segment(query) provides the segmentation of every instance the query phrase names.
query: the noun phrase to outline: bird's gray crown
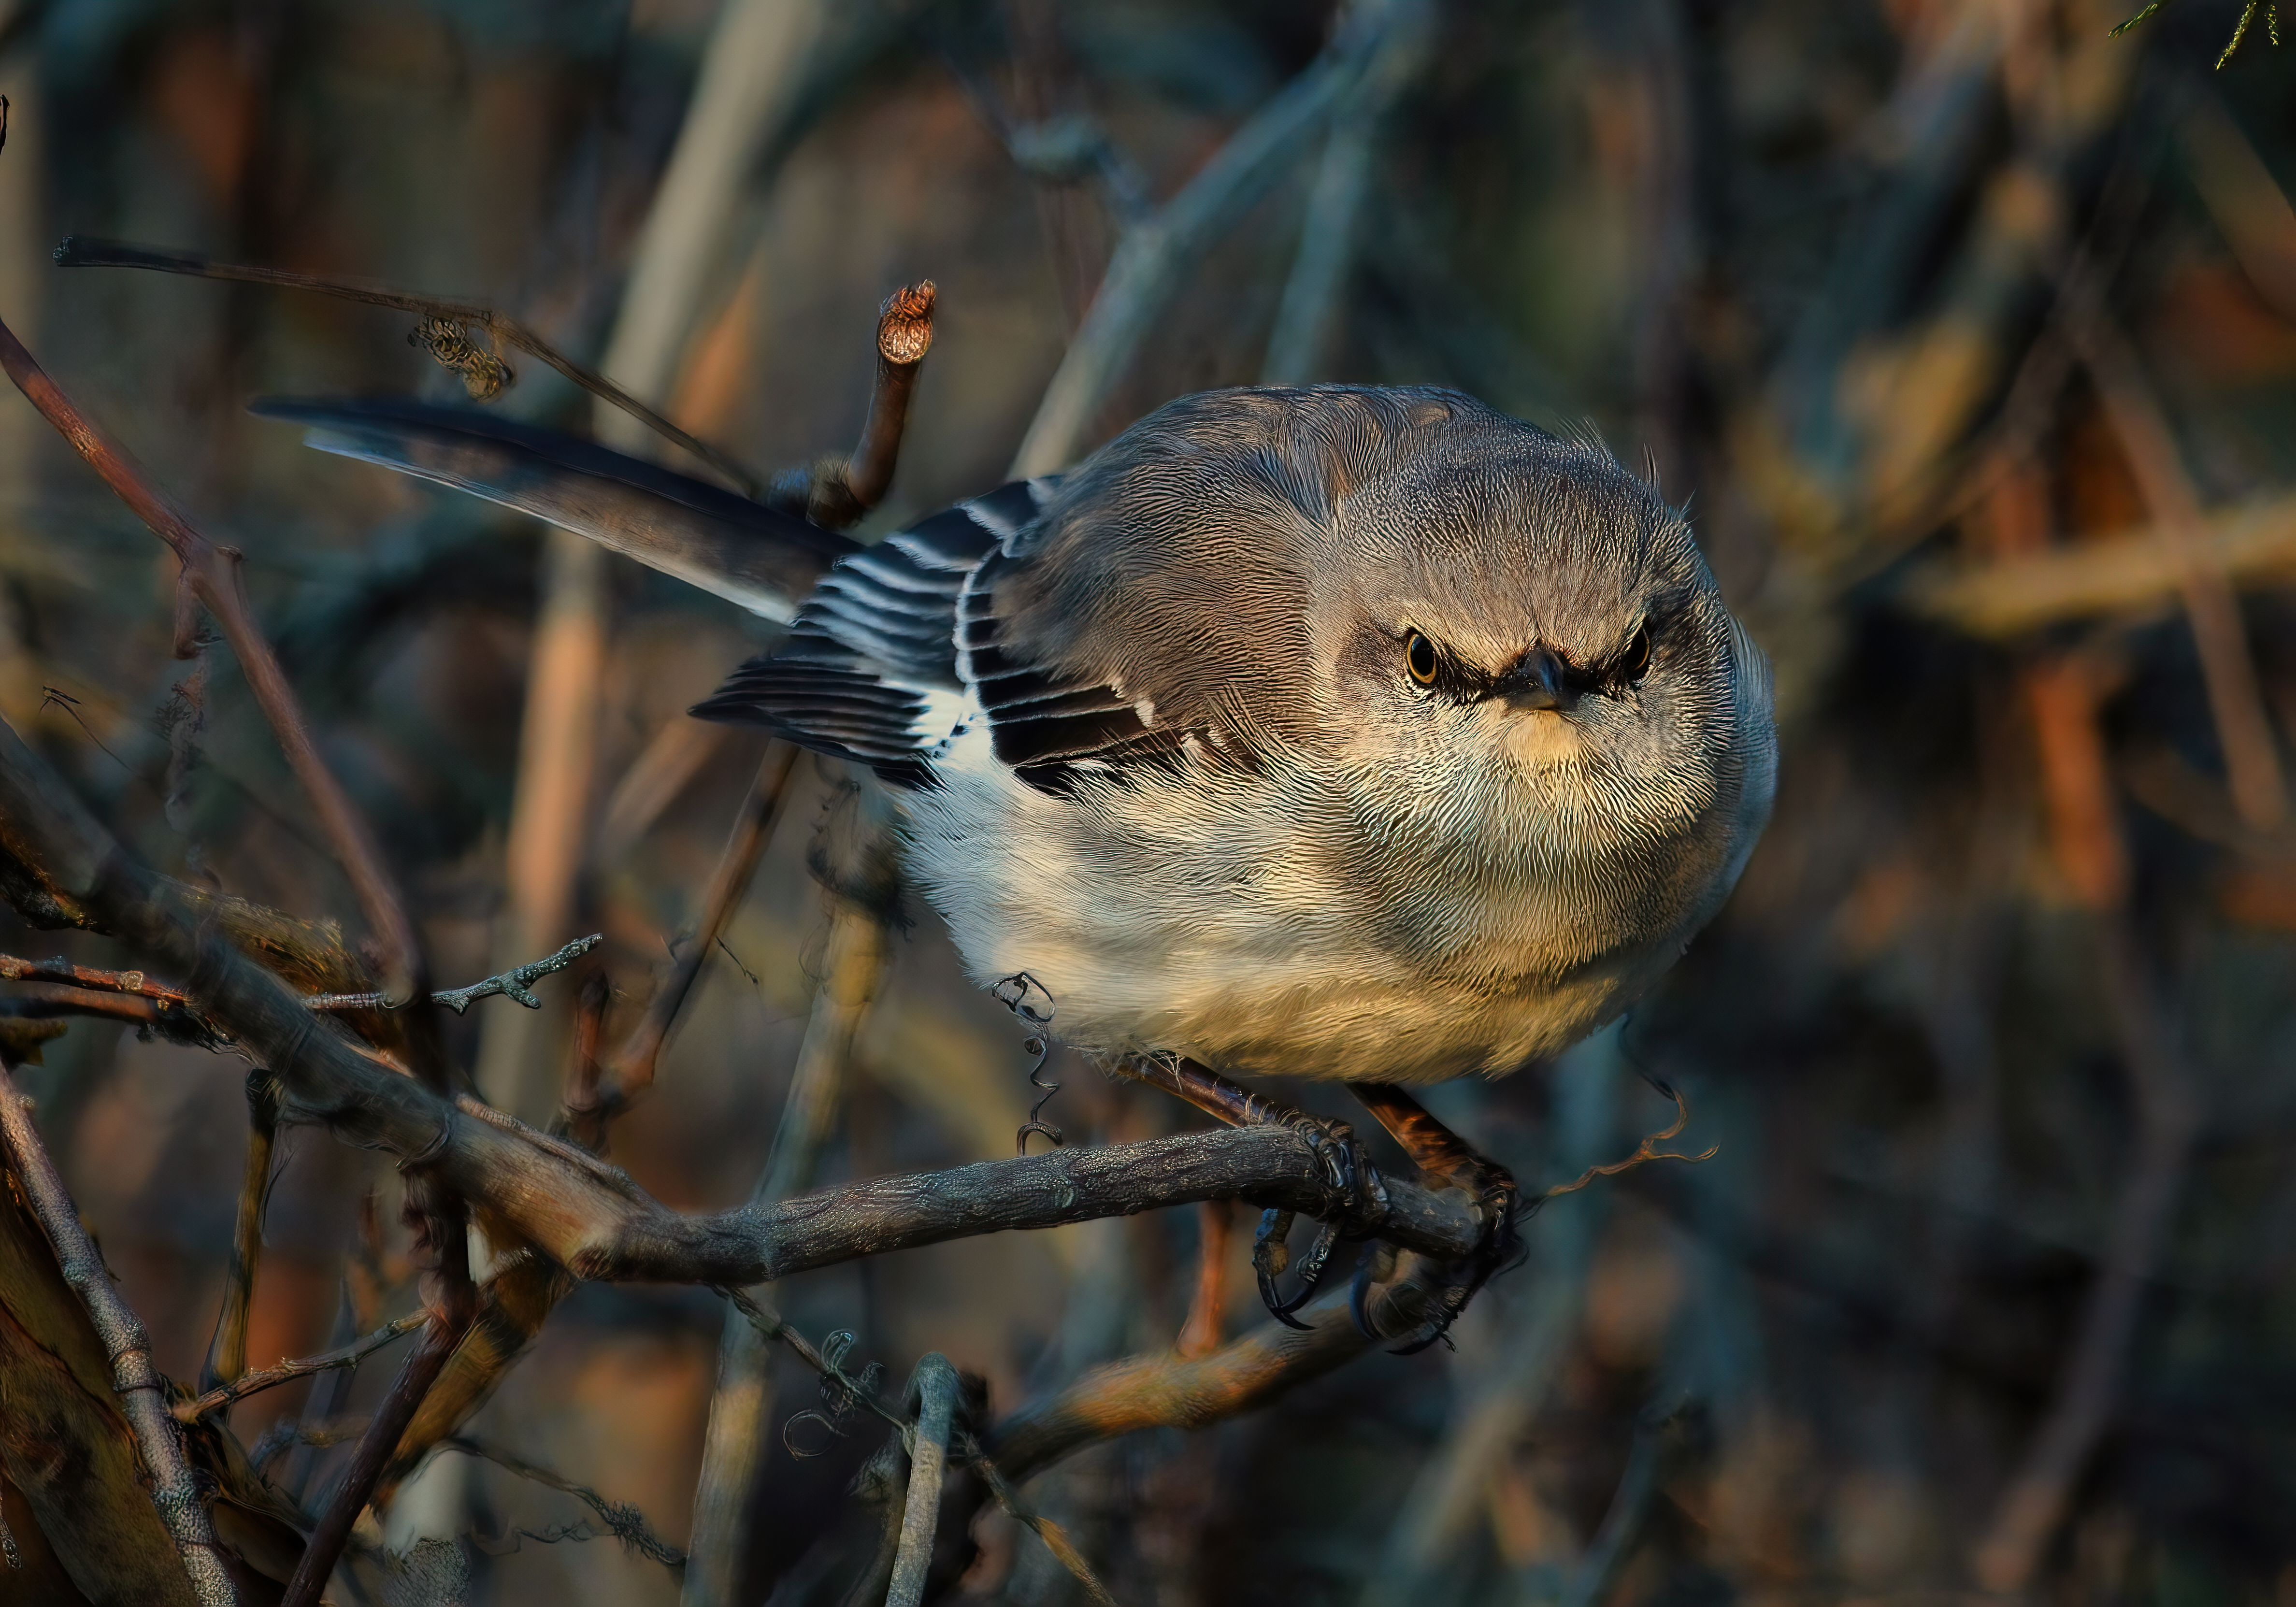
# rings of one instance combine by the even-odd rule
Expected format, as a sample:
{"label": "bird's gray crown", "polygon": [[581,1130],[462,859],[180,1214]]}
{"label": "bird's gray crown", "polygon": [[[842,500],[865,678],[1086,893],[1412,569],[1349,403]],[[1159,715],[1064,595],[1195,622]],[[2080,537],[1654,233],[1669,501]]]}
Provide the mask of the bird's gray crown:
{"label": "bird's gray crown", "polygon": [[1640,649],[1636,633],[1652,628],[1662,656],[1713,662],[1726,651],[1726,620],[1686,525],[1656,492],[1595,446],[1560,439],[1454,391],[1428,388],[1214,390],[1181,399],[1143,419],[1067,479],[1037,525],[1015,544],[994,581],[1006,635],[1064,679],[1136,690],[1154,699],[1156,723],[1229,728],[1243,742],[1270,739],[1314,747],[1339,712],[1360,701],[1346,683],[1368,673],[1389,685],[1407,632],[1423,632],[1441,652],[1447,684],[1462,693],[1500,679],[1538,649],[1591,685]]}

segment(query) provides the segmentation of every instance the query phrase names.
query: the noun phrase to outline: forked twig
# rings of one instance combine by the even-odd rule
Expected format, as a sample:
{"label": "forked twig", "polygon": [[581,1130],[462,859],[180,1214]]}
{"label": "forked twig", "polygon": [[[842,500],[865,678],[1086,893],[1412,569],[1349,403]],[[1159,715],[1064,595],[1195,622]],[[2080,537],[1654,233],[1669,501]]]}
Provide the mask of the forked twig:
{"label": "forked twig", "polygon": [[5,1144],[8,1164],[55,1253],[63,1278],[81,1300],[111,1364],[114,1388],[151,1482],[151,1496],[203,1607],[234,1607],[239,1598],[221,1557],[198,1480],[185,1455],[179,1428],[166,1406],[167,1386],[152,1364],[149,1333],[111,1285],[102,1259],[80,1226],[78,1214],[34,1125],[26,1103],[4,1070],[0,1070],[0,1142]]}
{"label": "forked twig", "polygon": [[[431,994],[431,1002],[462,1014],[478,999],[500,994],[529,1009],[541,1009],[544,1002],[529,989],[533,981],[567,968],[603,941],[603,933],[595,933],[573,940],[552,955],[461,988],[436,991]],[[390,1005],[382,993],[325,993],[308,996],[305,1002],[308,1009],[323,1012],[388,1009]]]}
{"label": "forked twig", "polygon": [[171,1409],[178,1422],[188,1423],[259,1392],[329,1370],[356,1366],[365,1358],[429,1322],[429,1312],[418,1310],[347,1345],[305,1358],[284,1360],[271,1367],[246,1373],[194,1398],[177,1402]]}
{"label": "forked twig", "polygon": [[182,568],[176,599],[175,651],[179,658],[196,653],[196,614],[201,607],[218,623],[299,783],[310,799],[384,954],[386,991],[395,999],[409,999],[422,989],[423,968],[419,942],[406,906],[364,820],[320,754],[295,694],[247,603],[237,550],[216,545],[154,487],[135,460],[70,399],[4,323],[0,324],[0,367],[130,509],[174,552]]}
{"label": "forked twig", "polygon": [[[865,1381],[844,1373],[838,1355],[824,1354],[776,1313],[741,1290],[725,1289],[719,1291],[766,1340],[787,1345],[847,1406],[867,1410],[902,1434],[906,1443],[917,1431],[917,1422],[887,1406]],[[951,1438],[967,1464],[978,1472],[1002,1508],[1037,1536],[1088,1592],[1097,1607],[1115,1607],[1113,1599],[1057,1523],[1039,1517],[1020,1503],[1005,1474],[990,1456],[983,1442],[966,1431],[956,1430]],[[1342,1311],[1341,1322],[1353,1334],[1352,1324]]]}
{"label": "forked twig", "polygon": [[[196,255],[126,243],[68,237],[53,255],[58,266],[130,267],[308,291],[417,315],[425,321],[414,332],[441,363],[463,374],[475,399],[487,399],[471,380],[487,373],[483,353],[465,353],[470,344],[461,331],[475,324],[497,344],[505,343],[537,358],[585,390],[609,403],[709,465],[753,499],[764,489],[760,478],[731,456],[689,434],[605,377],[573,361],[520,322],[484,305],[251,266],[219,263]],[[495,384],[508,383],[506,373]]]}

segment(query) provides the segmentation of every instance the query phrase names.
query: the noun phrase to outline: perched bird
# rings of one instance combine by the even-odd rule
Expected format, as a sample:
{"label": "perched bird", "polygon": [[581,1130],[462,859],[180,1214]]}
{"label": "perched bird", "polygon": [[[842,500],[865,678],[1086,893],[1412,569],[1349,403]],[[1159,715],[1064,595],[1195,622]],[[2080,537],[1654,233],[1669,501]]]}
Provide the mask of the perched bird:
{"label": "perched bird", "polygon": [[763,725],[807,747],[871,766],[899,795],[909,869],[980,983],[1027,972],[1052,996],[1060,1037],[1090,1054],[1180,1055],[1218,1070],[1407,1084],[1516,1070],[1620,1014],[1673,962],[1731,890],[1771,805],[1775,750],[1766,661],[1726,610],[1683,517],[1596,446],[1558,439],[1447,389],[1322,387],[1204,392],[1161,407],[1065,476],[1009,485],[865,548],[658,469],[560,439],[554,461],[537,456],[520,427],[406,404],[267,405],[329,446],[512,501],[771,613],[797,603],[786,644],[742,666],[697,715]]}

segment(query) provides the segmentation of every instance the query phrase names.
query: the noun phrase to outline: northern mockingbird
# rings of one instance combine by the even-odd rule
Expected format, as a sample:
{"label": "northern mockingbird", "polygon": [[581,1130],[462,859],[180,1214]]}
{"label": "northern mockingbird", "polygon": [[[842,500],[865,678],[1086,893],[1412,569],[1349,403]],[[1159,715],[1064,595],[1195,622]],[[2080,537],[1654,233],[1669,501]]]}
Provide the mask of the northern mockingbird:
{"label": "northern mockingbird", "polygon": [[[1389,1086],[1516,1070],[1620,1015],[1674,961],[1732,888],[1769,813],[1776,756],[1767,662],[1726,610],[1683,517],[1595,445],[1558,439],[1448,389],[1325,387],[1210,391],[1164,406],[1065,475],[1008,485],[866,546],[603,449],[490,419],[404,404],[267,404],[264,411],[311,424],[313,442],[506,501],[791,624],[785,644],[741,667],[697,715],[764,725],[799,744],[871,767],[900,798],[909,870],[980,984],[1026,973],[1051,994],[1060,1037],[1092,1055]],[[1369,1097],[1400,1137],[1413,1104],[1391,1088]]]}

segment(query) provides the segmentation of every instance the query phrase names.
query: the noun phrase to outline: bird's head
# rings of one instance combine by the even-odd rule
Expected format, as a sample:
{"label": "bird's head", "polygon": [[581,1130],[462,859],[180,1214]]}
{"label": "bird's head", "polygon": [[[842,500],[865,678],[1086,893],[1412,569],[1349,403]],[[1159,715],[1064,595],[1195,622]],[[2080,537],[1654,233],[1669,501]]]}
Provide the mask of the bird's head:
{"label": "bird's head", "polygon": [[1775,761],[1767,664],[1726,610],[1684,517],[1595,443],[1560,439],[1452,394],[1416,392],[1406,422],[1347,466],[1323,534],[1324,558],[1305,567],[1322,726],[1365,784],[1351,790],[1362,809],[1391,812],[1397,871],[1410,878],[1477,857],[1502,880],[1509,871],[1613,912],[1612,942],[1659,936],[1703,921],[1733,881],[1767,813]]}

